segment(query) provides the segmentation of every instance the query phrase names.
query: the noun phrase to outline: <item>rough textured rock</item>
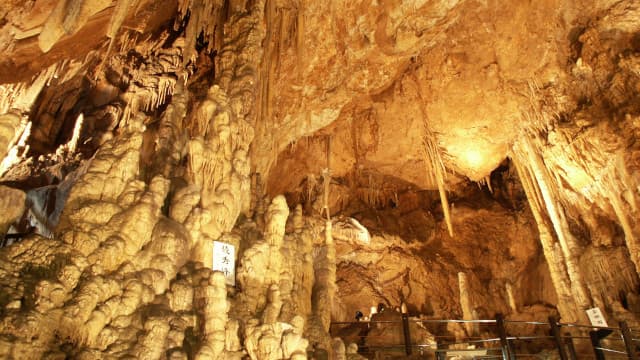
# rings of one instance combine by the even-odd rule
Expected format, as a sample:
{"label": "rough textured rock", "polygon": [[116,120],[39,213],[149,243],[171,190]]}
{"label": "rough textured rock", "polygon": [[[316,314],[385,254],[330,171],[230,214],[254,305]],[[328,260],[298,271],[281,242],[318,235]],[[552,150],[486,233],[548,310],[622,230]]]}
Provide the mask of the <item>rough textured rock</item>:
{"label": "rough textured rock", "polygon": [[[413,318],[491,318],[498,311],[515,320],[546,320],[547,315],[560,315],[563,321],[587,322],[584,309],[600,307],[611,325],[621,319],[638,326],[640,158],[640,5],[634,0],[457,1],[349,1],[59,0],[22,2],[11,0],[0,3],[0,211],[0,237],[12,229],[15,238],[0,253],[0,356],[8,358],[105,358],[298,359],[307,358],[356,359],[357,345],[374,345],[375,336],[400,342],[393,328],[374,328],[365,342],[347,325],[338,340],[332,322],[353,319],[353,313],[384,304],[394,320],[402,303]],[[211,271],[213,240],[234,245],[238,286],[226,286],[223,274]],[[484,333],[476,326],[413,328],[421,343],[440,331],[459,339]]]}
{"label": "rough textured rock", "polygon": [[0,186],[0,207],[5,210],[0,221],[0,231],[3,235],[7,233],[8,227],[24,214],[25,206],[26,194],[18,189],[14,189],[4,186]]}

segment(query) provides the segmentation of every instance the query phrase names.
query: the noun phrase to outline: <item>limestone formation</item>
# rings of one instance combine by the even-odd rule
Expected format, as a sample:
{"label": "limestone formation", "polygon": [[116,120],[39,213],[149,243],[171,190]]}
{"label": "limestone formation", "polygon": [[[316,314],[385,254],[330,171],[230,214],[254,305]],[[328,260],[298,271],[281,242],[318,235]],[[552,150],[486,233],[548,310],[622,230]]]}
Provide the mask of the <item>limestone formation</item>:
{"label": "limestone formation", "polygon": [[0,221],[0,230],[4,236],[7,232],[9,226],[15,222],[24,213],[25,207],[26,194],[22,191],[4,186],[0,186],[0,206],[5,210]]}
{"label": "limestone formation", "polygon": [[[470,294],[469,288],[467,283],[468,279],[464,272],[458,272],[458,278],[460,299],[460,303],[462,310],[463,319],[470,320],[475,320],[475,317],[473,315],[473,304],[471,303]],[[473,323],[466,323],[465,326],[469,335],[473,334]]]}
{"label": "limestone formation", "polygon": [[[511,320],[546,322],[549,315],[566,322],[588,323],[585,310],[598,307],[611,325],[621,320],[640,327],[640,36],[640,5],[635,0],[449,1],[82,0],[6,1],[0,3],[0,332],[0,357],[20,359],[104,358],[177,359],[353,359],[390,356],[388,346],[402,344],[401,313],[410,318],[411,343],[434,346],[434,335],[465,341],[469,337],[496,337],[484,324],[434,325],[423,321],[447,318],[492,319],[499,312]],[[233,245],[234,257],[213,258],[215,241]],[[524,354],[545,354],[551,344],[516,344]],[[513,336],[547,335],[543,330],[524,325]],[[229,269],[236,272],[235,286],[225,280]],[[571,329],[586,337],[586,328]]]}
{"label": "limestone formation", "polygon": [[14,113],[5,113],[0,118],[0,150],[3,156],[4,157],[9,149],[13,145],[18,127],[20,124],[21,120],[20,116]]}
{"label": "limestone formation", "polygon": [[354,343],[352,343],[347,346],[346,351],[346,359],[349,360],[359,360],[366,359],[366,358],[358,354],[358,346]]}
{"label": "limestone formation", "polygon": [[194,295],[194,300],[204,303],[201,306],[203,313],[202,333],[204,334],[204,338],[200,348],[196,355],[196,359],[220,359],[224,358],[223,354],[225,350],[226,336],[226,327],[228,319],[227,314],[229,310],[229,303],[227,299],[226,283],[224,274],[220,272],[214,272],[210,276],[207,283],[200,287],[196,288],[196,292]]}

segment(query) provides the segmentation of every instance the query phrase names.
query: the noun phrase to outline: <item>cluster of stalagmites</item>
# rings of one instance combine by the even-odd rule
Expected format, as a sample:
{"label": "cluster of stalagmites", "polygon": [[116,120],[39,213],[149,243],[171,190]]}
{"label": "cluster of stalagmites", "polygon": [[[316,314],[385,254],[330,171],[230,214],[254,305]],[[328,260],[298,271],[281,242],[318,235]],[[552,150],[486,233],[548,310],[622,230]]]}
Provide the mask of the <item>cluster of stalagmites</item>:
{"label": "cluster of stalagmites", "polygon": [[[116,140],[108,142],[88,165],[71,191],[54,240],[33,236],[4,249],[0,254],[2,332],[0,338],[3,357],[30,358],[74,356],[87,359],[104,356],[155,359],[167,354],[169,358],[226,359],[248,356],[253,359],[301,359],[307,357],[309,341],[328,352],[332,351],[328,330],[335,272],[335,254],[329,229],[306,226],[299,207],[291,217],[284,197],[275,197],[264,214],[256,213],[255,218],[264,216],[264,237],[255,222],[248,221],[223,237],[245,248],[239,259],[238,280],[240,291],[228,294],[224,274],[210,270],[210,263],[189,260],[200,253],[183,207],[171,205],[168,218],[161,213],[169,192],[169,181],[159,174],[146,183],[138,179],[139,151],[142,141],[141,126],[133,125]],[[19,205],[24,200],[17,191],[15,197],[7,196],[2,199]],[[185,195],[172,198],[184,207]],[[289,217],[292,231],[286,235],[285,230]]]}
{"label": "cluster of stalagmites", "polygon": [[[99,151],[70,177],[75,180],[51,240],[34,234],[0,251],[0,358],[72,358],[201,359],[305,359],[309,351],[330,355],[335,351],[328,333],[334,292],[335,256],[330,226],[307,226],[299,207],[290,218],[288,205],[281,195],[269,202],[260,192],[251,200],[248,153],[253,136],[252,120],[256,62],[261,58],[260,46],[263,36],[263,2],[256,2],[250,10],[234,12],[219,51],[218,83],[210,88],[205,99],[193,104],[183,82],[189,72],[181,71],[183,40],[176,40],[173,47],[152,52],[140,65],[118,69],[118,55],[105,65],[111,76],[126,82],[127,90],[119,95],[125,106],[116,112],[120,127],[101,139]],[[222,273],[212,271],[212,240],[231,242],[238,250],[237,289],[229,288]],[[16,208],[16,214],[5,212],[0,223],[2,231],[23,212],[24,193],[2,188],[4,209]],[[146,128],[151,119],[147,113],[164,105],[171,94],[171,101],[162,112],[157,126]],[[47,27],[58,29],[62,17],[49,19]],[[58,39],[41,37],[40,45],[47,48]],[[2,132],[2,142],[16,135],[8,129]],[[336,348],[343,357],[344,346]]]}

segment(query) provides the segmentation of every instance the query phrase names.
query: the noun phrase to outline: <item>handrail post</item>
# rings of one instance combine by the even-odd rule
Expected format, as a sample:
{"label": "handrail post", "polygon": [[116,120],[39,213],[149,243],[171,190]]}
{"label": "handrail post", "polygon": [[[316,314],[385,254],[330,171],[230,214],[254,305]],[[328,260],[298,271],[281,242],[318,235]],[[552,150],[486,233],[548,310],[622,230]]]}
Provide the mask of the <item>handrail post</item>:
{"label": "handrail post", "polygon": [[565,343],[567,347],[570,360],[577,360],[577,356],[572,337],[571,338],[571,333],[567,332],[565,334]]}
{"label": "handrail post", "polygon": [[495,317],[497,327],[500,340],[503,357],[504,360],[515,360],[515,354],[512,348],[508,339],[504,322],[504,318],[502,314],[498,313]]}
{"label": "handrail post", "polygon": [[561,337],[560,330],[558,325],[557,320],[554,316],[549,316],[548,320],[551,330],[552,335],[554,338],[560,359],[563,360],[569,360],[565,351],[564,344]]}
{"label": "handrail post", "polygon": [[606,360],[604,354],[603,350],[601,350],[601,346],[600,341],[602,337],[601,336],[601,332],[598,330],[593,330],[589,332],[589,334],[591,342],[594,352],[596,360]]}
{"label": "handrail post", "polygon": [[441,341],[436,340],[436,359],[439,360],[446,360],[446,352],[444,351],[437,351],[445,349],[445,347],[443,347]]}
{"label": "handrail post", "polygon": [[407,313],[402,313],[402,325],[404,338],[405,348],[406,355],[410,355],[412,354],[411,343],[411,339],[409,326],[408,315]]}
{"label": "handrail post", "polygon": [[636,355],[635,348],[632,337],[631,332],[626,321],[620,321],[619,323],[626,350],[628,355],[628,360],[638,360],[638,356]]}

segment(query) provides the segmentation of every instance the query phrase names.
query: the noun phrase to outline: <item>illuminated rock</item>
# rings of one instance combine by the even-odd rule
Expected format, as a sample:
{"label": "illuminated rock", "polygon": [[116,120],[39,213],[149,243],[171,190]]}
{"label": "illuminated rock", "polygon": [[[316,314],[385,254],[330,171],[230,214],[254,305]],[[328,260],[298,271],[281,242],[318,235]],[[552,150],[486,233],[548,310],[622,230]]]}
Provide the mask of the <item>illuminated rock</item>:
{"label": "illuminated rock", "polygon": [[[511,319],[546,321],[547,315],[560,316],[563,322],[586,322],[585,309],[599,306],[611,322],[622,320],[639,325],[640,235],[638,200],[640,193],[640,58],[638,51],[640,8],[635,1],[584,0],[533,2],[424,1],[378,2],[143,0],[55,0],[47,1],[4,1],[0,8],[0,239],[11,233],[0,252],[0,358],[100,358],[243,359],[358,358],[357,345],[402,343],[398,328],[334,324],[353,320],[357,310],[375,318],[397,319],[402,303],[413,319],[456,318],[492,318],[499,312]],[[212,270],[214,240],[234,245],[238,286],[228,286],[222,274]],[[455,338],[485,334],[482,326],[450,325],[438,327],[411,326],[416,341],[433,344],[433,329]],[[368,310],[380,303],[389,309],[375,315]]]}

